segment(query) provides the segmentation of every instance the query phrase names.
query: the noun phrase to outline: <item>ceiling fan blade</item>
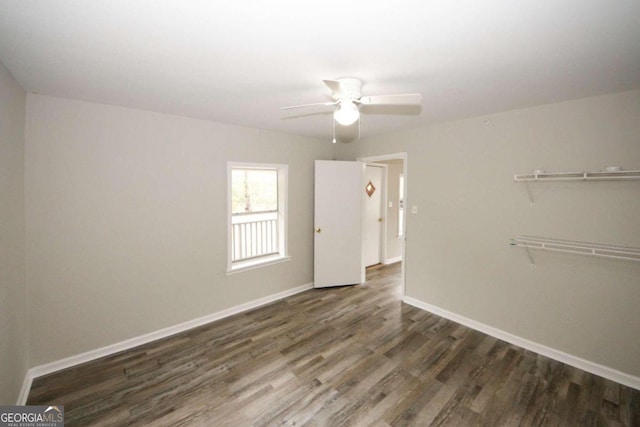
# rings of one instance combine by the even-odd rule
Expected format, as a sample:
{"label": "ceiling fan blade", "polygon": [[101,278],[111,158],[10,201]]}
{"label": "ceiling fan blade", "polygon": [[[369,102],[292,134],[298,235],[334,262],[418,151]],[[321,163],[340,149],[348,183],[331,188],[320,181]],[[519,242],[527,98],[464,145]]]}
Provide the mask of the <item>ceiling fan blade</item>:
{"label": "ceiling fan blade", "polygon": [[364,105],[421,105],[422,95],[420,94],[398,94],[396,95],[365,96],[364,96],[358,101]]}
{"label": "ceiling fan blade", "polygon": [[323,80],[324,83],[331,89],[332,93],[337,94],[341,92],[341,85],[339,81],[331,80]]}
{"label": "ceiling fan blade", "polygon": [[317,103],[303,104],[291,106],[283,107],[280,108],[280,110],[287,110],[292,109],[309,107],[316,106],[328,106],[335,105],[339,102],[335,101],[331,101],[333,102],[323,102]]}

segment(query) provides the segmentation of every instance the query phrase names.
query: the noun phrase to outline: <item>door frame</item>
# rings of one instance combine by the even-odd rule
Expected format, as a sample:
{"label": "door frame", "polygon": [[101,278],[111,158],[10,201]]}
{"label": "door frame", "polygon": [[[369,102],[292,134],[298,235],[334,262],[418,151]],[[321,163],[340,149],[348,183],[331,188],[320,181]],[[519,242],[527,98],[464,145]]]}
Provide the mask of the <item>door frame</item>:
{"label": "door frame", "polygon": [[[365,163],[366,164],[373,164],[376,162],[390,160],[396,160],[401,159],[403,162],[404,188],[403,187],[404,199],[403,220],[403,236],[401,244],[402,251],[401,280],[401,288],[402,298],[404,298],[406,294],[406,254],[407,218],[407,210],[408,166],[408,156],[407,152],[398,152],[394,153],[372,156],[368,156],[358,157],[357,160]],[[387,194],[386,182],[387,178],[386,174],[384,174],[385,186],[383,201],[383,210],[385,214],[383,218],[386,218]],[[384,250],[383,254],[386,260],[386,231],[385,233],[385,241],[383,246]],[[382,229],[386,230],[386,226]]]}

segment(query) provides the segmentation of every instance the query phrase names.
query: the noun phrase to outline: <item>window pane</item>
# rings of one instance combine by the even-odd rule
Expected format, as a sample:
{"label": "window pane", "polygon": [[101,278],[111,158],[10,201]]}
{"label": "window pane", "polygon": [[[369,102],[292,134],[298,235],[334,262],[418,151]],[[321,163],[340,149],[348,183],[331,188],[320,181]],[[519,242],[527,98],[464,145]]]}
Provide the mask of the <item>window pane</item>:
{"label": "window pane", "polygon": [[278,209],[278,183],[277,170],[241,169],[234,169],[232,171],[232,214],[264,212],[267,211],[274,211]]}

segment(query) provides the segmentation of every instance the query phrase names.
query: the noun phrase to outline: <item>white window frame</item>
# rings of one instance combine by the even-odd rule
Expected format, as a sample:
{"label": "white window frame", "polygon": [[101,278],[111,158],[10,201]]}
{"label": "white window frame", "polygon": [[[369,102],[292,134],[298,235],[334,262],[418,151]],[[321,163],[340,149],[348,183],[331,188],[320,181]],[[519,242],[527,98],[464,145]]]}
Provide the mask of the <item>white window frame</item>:
{"label": "white window frame", "polygon": [[[281,262],[288,261],[290,258],[288,254],[288,165],[284,164],[276,164],[240,162],[227,162],[227,232],[228,236],[227,241],[227,274],[231,274]],[[235,262],[232,261],[233,242],[232,241],[232,169],[246,169],[269,170],[277,170],[278,174],[278,242],[279,244],[278,253]]]}

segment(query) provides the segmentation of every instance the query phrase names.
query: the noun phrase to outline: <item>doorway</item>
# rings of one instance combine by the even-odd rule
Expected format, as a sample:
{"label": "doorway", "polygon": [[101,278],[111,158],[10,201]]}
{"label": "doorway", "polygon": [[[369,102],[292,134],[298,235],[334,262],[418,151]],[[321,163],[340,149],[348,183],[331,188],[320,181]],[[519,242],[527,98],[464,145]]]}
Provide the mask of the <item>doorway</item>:
{"label": "doorway", "polygon": [[[379,264],[386,265],[401,262],[401,270],[402,294],[405,295],[405,261],[406,251],[405,247],[407,215],[405,207],[406,190],[407,186],[407,153],[402,152],[385,155],[359,158],[358,160],[365,163],[368,169],[382,169],[382,184],[380,189],[381,209],[380,213],[378,245],[379,251]],[[375,253],[375,248],[371,243],[371,237],[366,237],[368,228],[375,231],[371,213],[369,220],[363,217],[363,255],[368,250]],[[367,258],[363,256],[363,267],[369,266],[373,258]],[[369,178],[366,178],[365,185],[369,184]]]}
{"label": "doorway", "polygon": [[387,167],[383,164],[379,164],[367,163],[365,169],[365,192],[363,212],[362,244],[364,267],[369,267],[383,263],[384,259],[385,240],[383,236],[385,229],[383,222],[384,218],[383,199],[386,192],[385,184],[387,172]]}

